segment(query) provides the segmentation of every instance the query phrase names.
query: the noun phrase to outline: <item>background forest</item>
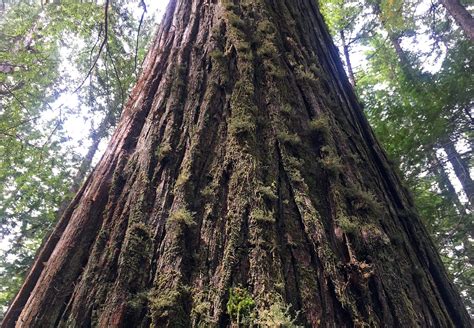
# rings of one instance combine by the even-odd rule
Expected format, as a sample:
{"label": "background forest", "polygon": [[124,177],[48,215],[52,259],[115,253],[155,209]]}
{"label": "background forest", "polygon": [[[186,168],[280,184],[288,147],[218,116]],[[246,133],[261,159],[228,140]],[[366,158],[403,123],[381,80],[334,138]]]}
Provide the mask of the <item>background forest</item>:
{"label": "background forest", "polygon": [[[136,79],[159,16],[167,1],[120,0],[108,1],[27,1],[3,0],[0,6],[0,312],[4,311],[19,288],[38,247],[54,225],[58,217],[100,156],[127,100],[129,91]],[[472,313],[474,265],[472,208],[474,200],[474,185],[471,178],[473,141],[474,45],[469,30],[454,20],[446,0],[440,2],[421,0],[322,0],[319,4],[345,64],[348,77],[355,88],[374,130],[414,198],[418,209],[441,254],[453,281],[461,292],[467,307]],[[474,2],[462,2],[462,8],[473,9]]]}

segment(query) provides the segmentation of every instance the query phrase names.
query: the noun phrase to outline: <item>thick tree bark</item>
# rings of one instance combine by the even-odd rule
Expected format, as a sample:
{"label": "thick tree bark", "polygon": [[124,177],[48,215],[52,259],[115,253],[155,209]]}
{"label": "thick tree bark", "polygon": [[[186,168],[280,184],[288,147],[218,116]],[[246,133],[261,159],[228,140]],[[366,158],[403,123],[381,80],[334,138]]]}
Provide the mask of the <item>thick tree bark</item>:
{"label": "thick tree bark", "polygon": [[472,40],[474,40],[474,19],[467,9],[461,4],[459,0],[441,0],[441,2],[446,9],[456,22],[459,25],[466,35],[468,37]]}
{"label": "thick tree bark", "polygon": [[237,285],[248,290],[255,303],[255,315],[261,320],[273,302],[291,303],[293,311],[300,311],[297,323],[317,327],[388,326],[469,327],[469,318],[405,190],[389,165],[360,109],[314,0],[245,1],[171,0],[159,32],[145,63],[143,75],[138,82],[105,155],[65,213],[36,264],[41,272],[27,281],[8,312],[2,327],[84,327],[144,327],[235,326],[235,317],[226,311],[230,288]]}

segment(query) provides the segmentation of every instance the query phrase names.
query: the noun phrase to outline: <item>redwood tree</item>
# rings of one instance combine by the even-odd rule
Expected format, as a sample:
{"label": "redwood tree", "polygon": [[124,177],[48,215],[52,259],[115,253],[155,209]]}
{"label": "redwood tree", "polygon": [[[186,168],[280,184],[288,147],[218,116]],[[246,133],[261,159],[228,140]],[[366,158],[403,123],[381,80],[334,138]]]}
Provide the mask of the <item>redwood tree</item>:
{"label": "redwood tree", "polygon": [[2,327],[24,327],[227,326],[239,323],[274,326],[285,319],[299,325],[330,327],[374,326],[423,327],[470,327],[469,317],[449,279],[410,199],[377,143],[352,90],[314,0],[172,0],[146,60],[142,76],[133,91],[117,129],[103,158],[63,215],[51,236],[45,243],[22,288],[7,313]]}

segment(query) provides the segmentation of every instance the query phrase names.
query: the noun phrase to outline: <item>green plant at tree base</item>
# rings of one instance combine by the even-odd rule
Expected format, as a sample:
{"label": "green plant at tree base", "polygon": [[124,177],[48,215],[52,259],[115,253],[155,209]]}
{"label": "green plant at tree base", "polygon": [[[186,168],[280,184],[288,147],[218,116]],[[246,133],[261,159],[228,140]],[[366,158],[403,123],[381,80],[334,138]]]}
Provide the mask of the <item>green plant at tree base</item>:
{"label": "green plant at tree base", "polygon": [[245,289],[241,287],[234,287],[229,290],[229,299],[227,303],[227,312],[233,321],[236,322],[237,326],[240,327],[240,325],[251,325],[251,316],[253,311],[255,307],[255,302],[249,292]]}

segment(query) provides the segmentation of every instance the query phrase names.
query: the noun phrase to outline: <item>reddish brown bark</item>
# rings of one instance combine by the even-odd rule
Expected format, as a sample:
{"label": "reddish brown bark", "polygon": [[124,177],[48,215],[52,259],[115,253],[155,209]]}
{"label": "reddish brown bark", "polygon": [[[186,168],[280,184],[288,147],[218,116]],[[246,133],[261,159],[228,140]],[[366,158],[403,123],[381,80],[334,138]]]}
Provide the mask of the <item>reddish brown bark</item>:
{"label": "reddish brown bark", "polygon": [[377,143],[356,100],[314,0],[216,2],[208,0],[172,0],[142,73],[105,155],[74,200],[45,247],[31,274],[8,312],[2,327],[57,327],[235,326],[235,318],[226,311],[230,288],[237,286],[247,289],[255,303],[254,320],[263,320],[272,303],[292,304],[292,314],[299,310],[297,324],[318,327],[386,326],[469,327],[469,319],[408,196]]}

